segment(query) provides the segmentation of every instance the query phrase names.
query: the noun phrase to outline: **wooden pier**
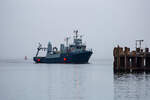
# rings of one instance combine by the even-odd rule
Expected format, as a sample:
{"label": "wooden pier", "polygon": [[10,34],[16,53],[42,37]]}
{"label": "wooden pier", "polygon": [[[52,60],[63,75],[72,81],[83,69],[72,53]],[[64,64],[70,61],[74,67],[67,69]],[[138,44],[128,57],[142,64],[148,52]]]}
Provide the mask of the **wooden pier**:
{"label": "wooden pier", "polygon": [[[143,42],[143,40],[137,40],[136,43],[136,50],[130,51],[130,48],[126,47],[125,46],[123,50],[123,48],[119,46],[114,48],[113,52],[114,60],[114,65],[113,70],[114,68],[114,73],[127,73],[136,72],[134,73],[139,72],[150,72],[150,55],[149,48],[141,49],[141,42]],[[138,48],[137,44],[139,41],[140,46]]]}

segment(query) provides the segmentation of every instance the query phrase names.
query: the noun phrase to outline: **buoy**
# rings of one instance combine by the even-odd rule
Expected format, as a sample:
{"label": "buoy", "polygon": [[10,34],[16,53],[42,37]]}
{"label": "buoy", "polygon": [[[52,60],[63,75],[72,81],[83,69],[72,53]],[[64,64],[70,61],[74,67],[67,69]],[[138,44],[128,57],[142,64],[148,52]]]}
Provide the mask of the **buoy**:
{"label": "buoy", "polygon": [[24,59],[27,60],[27,56],[25,56]]}

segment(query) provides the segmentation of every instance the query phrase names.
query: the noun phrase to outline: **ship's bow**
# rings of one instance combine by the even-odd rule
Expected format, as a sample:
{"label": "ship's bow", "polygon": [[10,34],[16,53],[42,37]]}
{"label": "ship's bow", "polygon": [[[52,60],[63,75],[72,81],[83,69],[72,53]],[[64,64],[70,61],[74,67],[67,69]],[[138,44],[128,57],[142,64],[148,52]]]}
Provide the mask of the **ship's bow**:
{"label": "ship's bow", "polygon": [[91,51],[87,51],[79,53],[73,55],[72,58],[72,62],[75,63],[88,63],[89,60],[93,52]]}

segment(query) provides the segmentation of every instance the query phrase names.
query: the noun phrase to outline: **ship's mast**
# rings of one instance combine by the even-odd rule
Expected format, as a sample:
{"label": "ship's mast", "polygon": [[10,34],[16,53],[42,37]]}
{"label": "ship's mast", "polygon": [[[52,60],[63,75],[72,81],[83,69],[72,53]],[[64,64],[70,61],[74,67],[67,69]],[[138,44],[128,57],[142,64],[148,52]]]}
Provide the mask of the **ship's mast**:
{"label": "ship's mast", "polygon": [[68,48],[68,45],[70,37],[66,37],[65,42],[66,40],[66,45]]}
{"label": "ship's mast", "polygon": [[74,37],[74,44],[77,45],[82,45],[82,36],[84,35],[79,35],[78,32],[78,30],[75,30],[73,31],[75,34],[76,35],[72,37]]}
{"label": "ship's mast", "polygon": [[74,30],[76,40],[78,37],[78,30]]}

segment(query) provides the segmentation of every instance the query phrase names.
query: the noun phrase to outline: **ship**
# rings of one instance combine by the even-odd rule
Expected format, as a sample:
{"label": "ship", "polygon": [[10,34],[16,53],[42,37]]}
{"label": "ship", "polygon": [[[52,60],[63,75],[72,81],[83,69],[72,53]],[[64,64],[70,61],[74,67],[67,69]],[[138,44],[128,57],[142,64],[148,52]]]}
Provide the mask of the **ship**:
{"label": "ship", "polygon": [[[69,42],[68,42],[70,38],[71,37],[68,37],[64,40],[66,40],[66,44],[60,44],[60,49],[59,51],[57,47],[52,47],[51,41],[50,43],[49,41],[47,47],[42,47],[42,46],[39,42],[39,45],[37,49],[37,52],[35,57],[33,57],[33,59],[35,62],[36,63],[73,63],[78,64],[89,63],[89,60],[91,56],[93,53],[92,49],[88,49],[86,48],[86,44],[82,42],[82,36],[84,35],[79,35],[78,30],[76,30],[72,32],[76,35],[73,36],[73,41],[70,45]],[[40,50],[45,51],[47,52],[45,57],[38,56]]]}

